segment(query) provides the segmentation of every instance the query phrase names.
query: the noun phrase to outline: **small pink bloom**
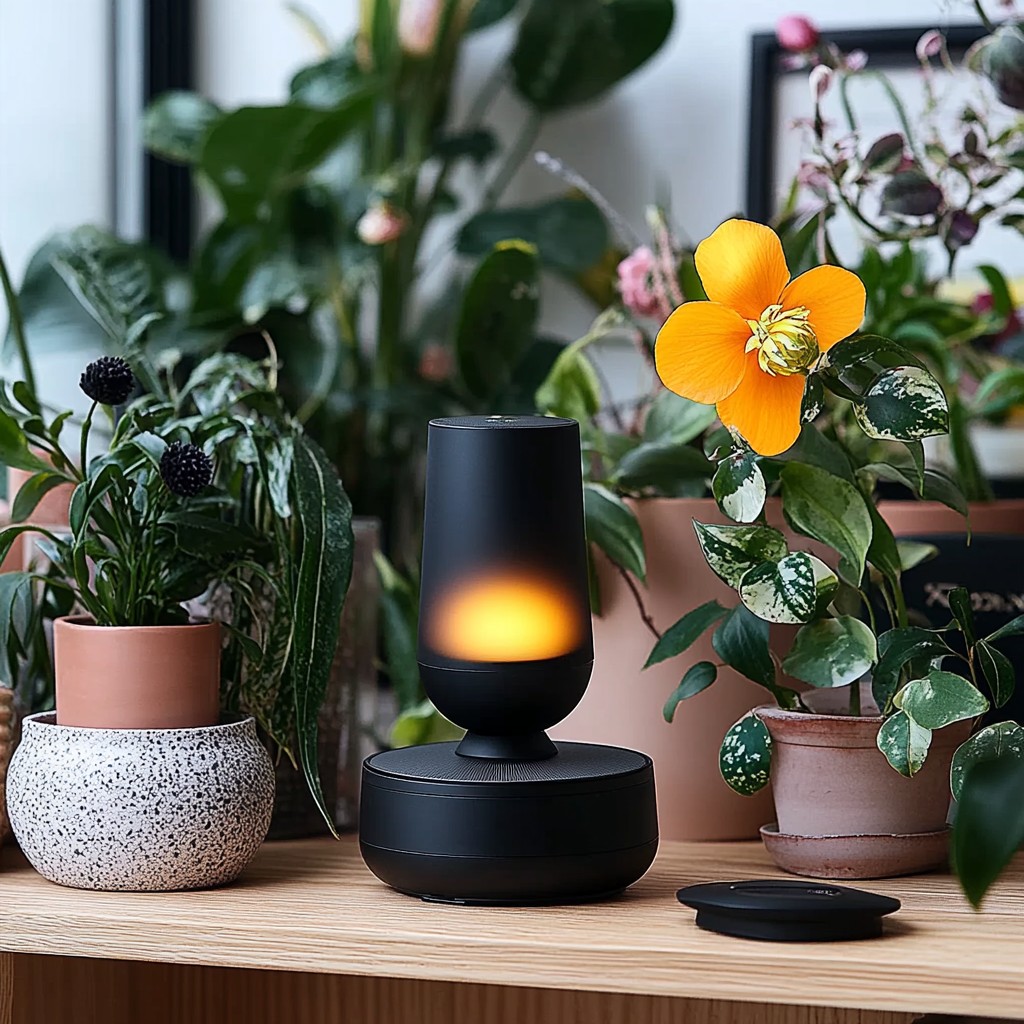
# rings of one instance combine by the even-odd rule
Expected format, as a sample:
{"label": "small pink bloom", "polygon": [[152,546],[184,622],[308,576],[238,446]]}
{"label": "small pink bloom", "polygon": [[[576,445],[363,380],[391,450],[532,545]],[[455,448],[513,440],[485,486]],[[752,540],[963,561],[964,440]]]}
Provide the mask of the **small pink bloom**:
{"label": "small pink bloom", "polygon": [[832,69],[822,64],[818,64],[810,71],[809,82],[812,98],[816,104],[820,102],[828,91],[831,85],[834,74]]}
{"label": "small pink bloom", "polygon": [[402,212],[388,203],[382,202],[371,206],[358,221],[356,230],[359,237],[365,244],[375,246],[382,245],[396,240],[404,231],[407,225],[407,218]]}
{"label": "small pink bloom", "polygon": [[820,194],[824,194],[828,192],[830,184],[830,179],[821,166],[805,160],[800,166],[797,173],[797,180],[800,185]]}
{"label": "small pink bloom", "polygon": [[397,31],[399,42],[404,52],[417,57],[429,56],[434,50],[436,43],[442,10],[444,6],[443,0],[401,0],[398,14]]}
{"label": "small pink bloom", "polygon": [[419,376],[428,381],[438,383],[450,378],[454,369],[454,363],[451,351],[443,345],[436,343],[430,343],[423,350],[418,367]]}
{"label": "small pink bloom", "polygon": [[862,50],[854,50],[844,56],[843,65],[846,71],[857,72],[863,70],[866,66],[868,62],[868,56],[866,52]]}
{"label": "small pink bloom", "polygon": [[650,247],[642,246],[620,262],[617,269],[619,282],[619,288],[623,302],[629,310],[641,317],[656,317],[663,316],[664,312],[655,291],[653,277],[655,270],[655,257]]}
{"label": "small pink bloom", "polygon": [[916,55],[918,60],[923,64],[928,62],[931,58],[936,56],[941,52],[944,40],[943,34],[934,29],[926,32],[920,37],[916,45]]}
{"label": "small pink bloom", "polygon": [[776,37],[781,47],[792,52],[802,52],[810,50],[816,46],[820,37],[819,31],[814,23],[807,17],[800,15],[788,15],[779,19],[776,24]]}

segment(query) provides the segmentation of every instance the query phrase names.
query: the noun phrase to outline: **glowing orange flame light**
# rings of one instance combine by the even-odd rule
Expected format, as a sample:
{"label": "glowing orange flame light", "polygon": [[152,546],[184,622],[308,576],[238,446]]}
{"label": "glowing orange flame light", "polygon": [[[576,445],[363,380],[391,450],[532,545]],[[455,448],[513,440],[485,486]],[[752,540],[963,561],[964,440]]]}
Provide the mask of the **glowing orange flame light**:
{"label": "glowing orange flame light", "polygon": [[551,581],[518,570],[485,577],[478,577],[458,582],[441,597],[429,622],[427,641],[437,653],[458,660],[486,662],[514,662],[549,659],[569,653],[577,647],[582,637],[582,628],[572,600],[563,589]]}

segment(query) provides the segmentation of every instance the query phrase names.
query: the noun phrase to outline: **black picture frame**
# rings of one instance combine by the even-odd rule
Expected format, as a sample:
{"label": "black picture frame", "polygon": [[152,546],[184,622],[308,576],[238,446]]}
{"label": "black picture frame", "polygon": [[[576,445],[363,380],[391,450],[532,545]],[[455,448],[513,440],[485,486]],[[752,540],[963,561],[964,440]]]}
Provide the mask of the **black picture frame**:
{"label": "black picture frame", "polygon": [[[751,36],[750,65],[750,102],[748,118],[748,142],[745,211],[750,219],[764,223],[771,222],[776,212],[777,184],[774,180],[777,132],[777,80],[787,74],[807,74],[807,69],[789,70],[783,67],[782,58],[786,55],[774,33],[757,33]],[[844,52],[862,50],[869,55],[870,67],[883,70],[916,66],[915,47],[922,34],[935,26],[928,26],[822,31],[822,40],[827,43],[833,43]],[[950,25],[941,29],[946,38],[951,54],[956,58],[988,33],[982,25]]]}
{"label": "black picture frame", "polygon": [[[142,110],[157,96],[170,90],[189,90],[195,87],[196,23],[196,0],[145,0],[143,17],[144,53],[142,92]],[[187,261],[194,236],[195,199],[189,169],[147,153],[144,157],[142,196],[142,225],[145,238],[177,261]]]}

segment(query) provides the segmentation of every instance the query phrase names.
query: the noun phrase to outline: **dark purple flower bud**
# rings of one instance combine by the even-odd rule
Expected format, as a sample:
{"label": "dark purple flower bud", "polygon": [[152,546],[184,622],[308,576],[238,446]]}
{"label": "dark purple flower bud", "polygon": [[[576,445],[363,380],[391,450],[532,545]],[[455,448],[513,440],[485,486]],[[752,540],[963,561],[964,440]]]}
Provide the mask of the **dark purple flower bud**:
{"label": "dark purple flower bud", "polygon": [[937,213],[943,204],[943,192],[917,166],[906,170],[899,171],[891,177],[884,187],[881,200],[881,212],[886,215],[913,217],[929,217]]}
{"label": "dark purple flower bud", "polygon": [[977,234],[979,227],[978,223],[971,214],[964,210],[958,210],[953,213],[949,220],[946,236],[946,242],[951,249],[957,249],[970,243]]}
{"label": "dark purple flower bud", "polygon": [[180,497],[190,498],[197,495],[210,484],[213,474],[213,463],[209,456],[198,446],[190,443],[175,441],[165,449],[160,461],[160,474],[165,484],[172,493]]}
{"label": "dark purple flower bud", "polygon": [[1015,110],[1024,110],[1024,31],[1017,23],[1000,26],[992,35],[981,40],[972,47],[967,56],[968,66],[986,76],[994,86],[998,100]]}
{"label": "dark purple flower bud", "polygon": [[127,362],[123,358],[106,356],[93,361],[87,365],[80,378],[80,388],[90,399],[103,405],[116,406],[124,404],[130,396],[135,387],[135,378]]}

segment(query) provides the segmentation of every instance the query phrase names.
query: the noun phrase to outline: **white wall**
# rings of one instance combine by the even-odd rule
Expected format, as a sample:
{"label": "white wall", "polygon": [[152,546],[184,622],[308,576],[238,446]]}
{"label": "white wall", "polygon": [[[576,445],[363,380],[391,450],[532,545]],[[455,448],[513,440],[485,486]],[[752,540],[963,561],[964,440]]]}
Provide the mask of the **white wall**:
{"label": "white wall", "polygon": [[[771,29],[780,15],[805,12],[826,29],[912,25],[935,27],[973,20],[970,4],[953,0],[860,0],[855,4],[824,0],[681,0],[676,25],[669,43],[654,60],[598,105],[551,117],[537,145],[565,159],[597,187],[640,233],[644,231],[644,207],[655,199],[670,202],[675,221],[690,238],[698,240],[742,206],[745,180],[750,34]],[[279,100],[289,75],[313,54],[311,43],[279,0],[201,0],[201,84],[219,103],[264,102]],[[467,49],[458,101],[464,106],[510,47],[510,26],[497,26],[475,36]],[[545,297],[545,328],[572,338],[585,331],[592,310],[569,289],[551,284]],[[645,387],[641,365],[629,345],[609,345],[602,357],[618,399]],[[312,0],[306,4],[338,38],[351,32],[357,20],[358,0]],[[505,196],[508,201],[527,200],[558,190],[557,182],[531,165],[522,171]],[[506,140],[513,137],[524,112],[514,98],[508,96],[495,105],[496,122]]]}

